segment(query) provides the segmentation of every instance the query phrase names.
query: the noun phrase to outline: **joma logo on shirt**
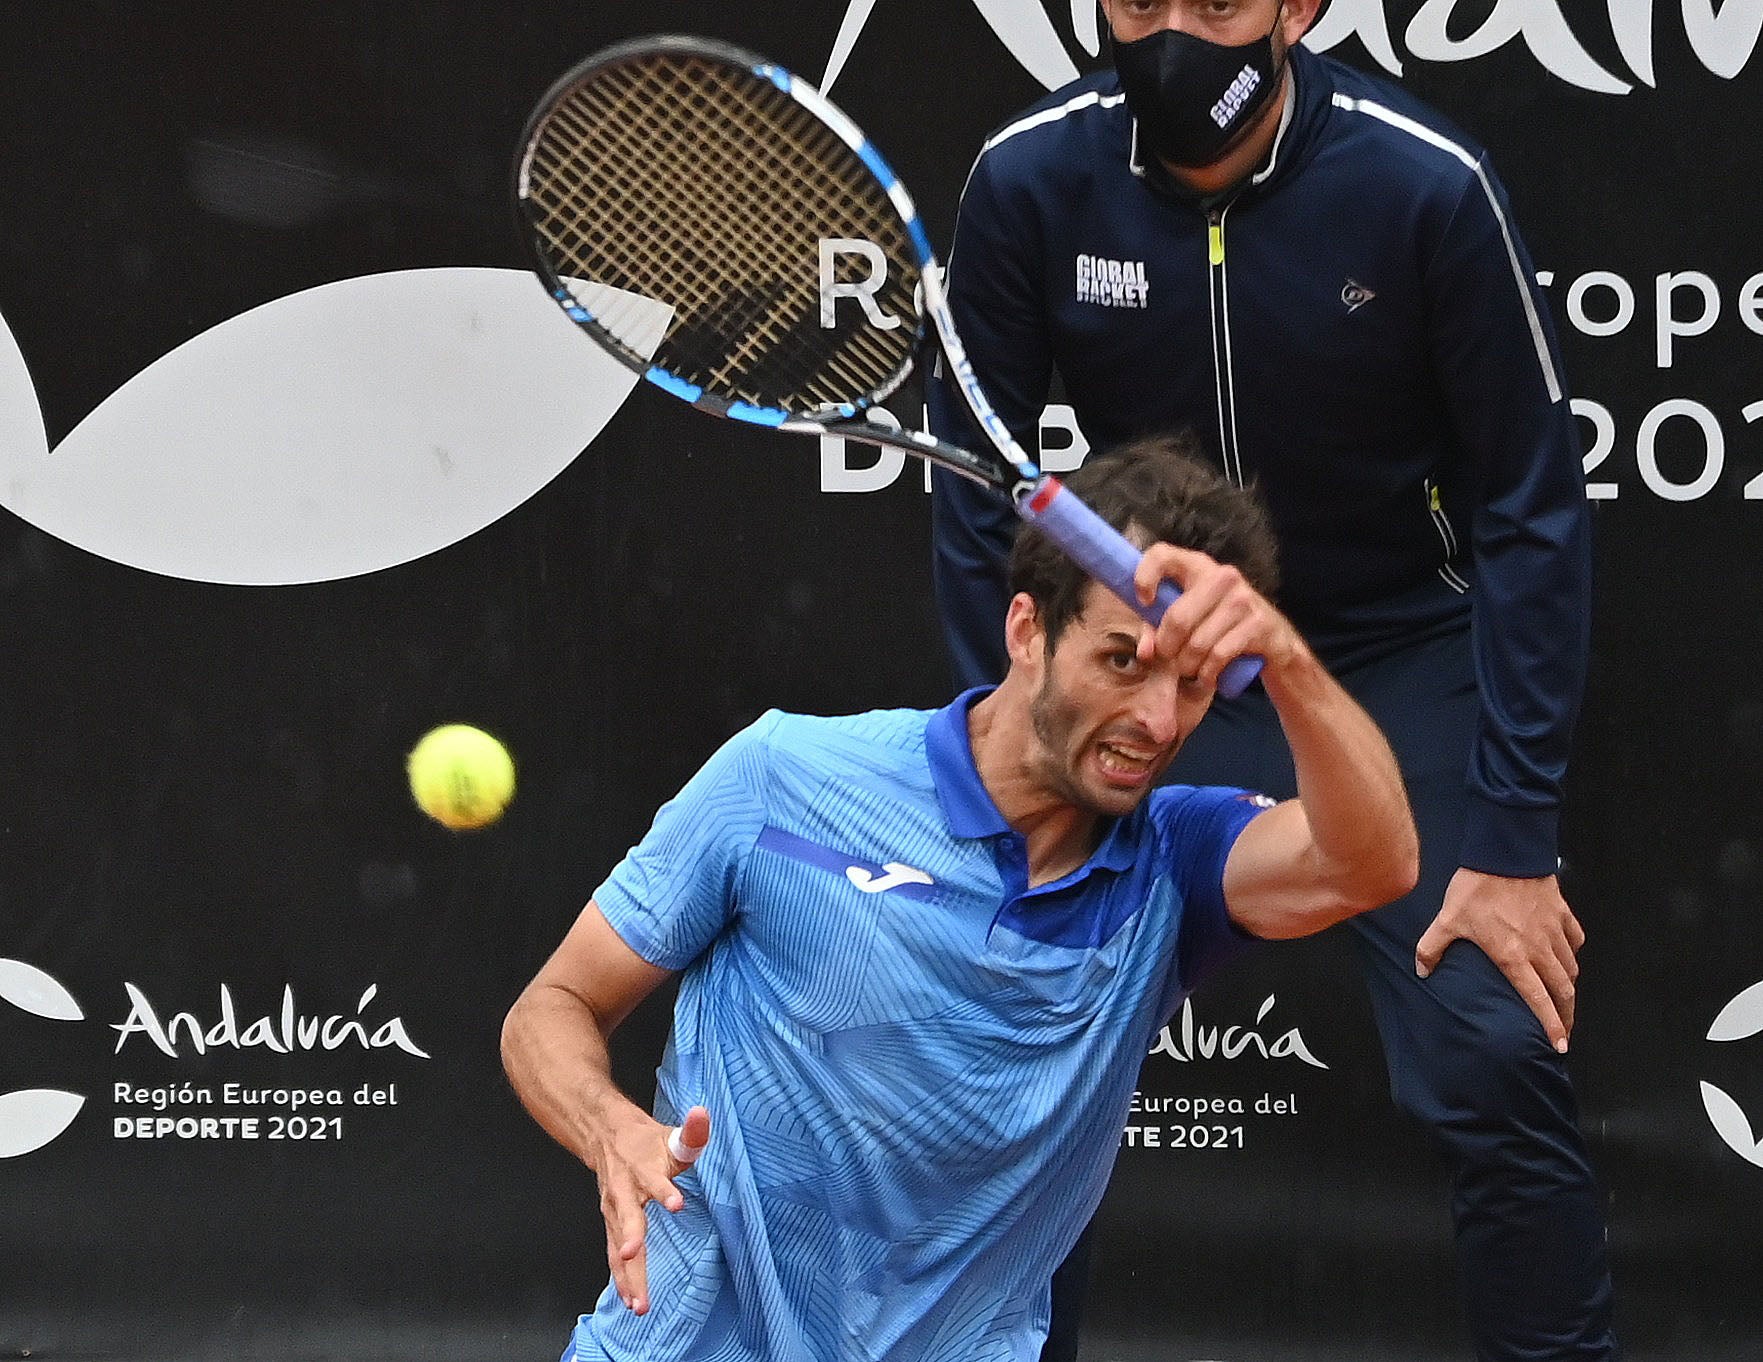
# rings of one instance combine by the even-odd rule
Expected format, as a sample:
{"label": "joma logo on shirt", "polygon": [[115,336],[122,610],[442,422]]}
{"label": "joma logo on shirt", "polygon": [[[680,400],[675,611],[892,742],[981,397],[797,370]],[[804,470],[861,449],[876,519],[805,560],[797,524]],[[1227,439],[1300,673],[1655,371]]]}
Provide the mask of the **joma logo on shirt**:
{"label": "joma logo on shirt", "polygon": [[1146,308],[1148,304],[1148,283],[1144,261],[1122,260],[1081,254],[1076,257],[1076,300],[1108,307]]}
{"label": "joma logo on shirt", "polygon": [[879,893],[905,885],[932,885],[936,882],[929,874],[903,863],[887,862],[882,868],[885,873],[879,876],[865,868],[855,865],[847,867],[845,873],[848,880],[860,890],[866,893]]}

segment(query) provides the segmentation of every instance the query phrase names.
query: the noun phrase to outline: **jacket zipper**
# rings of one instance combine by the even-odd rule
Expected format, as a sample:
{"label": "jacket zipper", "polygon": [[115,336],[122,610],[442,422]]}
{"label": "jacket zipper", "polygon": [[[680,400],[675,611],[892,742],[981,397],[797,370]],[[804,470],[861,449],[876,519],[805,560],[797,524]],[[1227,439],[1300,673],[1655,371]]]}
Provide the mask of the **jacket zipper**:
{"label": "jacket zipper", "polygon": [[1212,338],[1219,431],[1219,448],[1224,471],[1230,480],[1241,487],[1245,482],[1237,436],[1234,402],[1234,385],[1228,311],[1228,287],[1223,226],[1230,206],[1208,210],[1208,264]]}
{"label": "jacket zipper", "polygon": [[[1212,341],[1219,426],[1220,453],[1226,475],[1239,486],[1245,483],[1237,432],[1232,356],[1228,311],[1228,284],[1223,223],[1231,205],[1208,211],[1207,218]],[[1452,564],[1458,553],[1458,539],[1443,505],[1438,485],[1429,477],[1423,483],[1428,512],[1439,535],[1446,556],[1437,573],[1455,592],[1468,593],[1469,584]]]}
{"label": "jacket zipper", "polygon": [[1442,498],[1437,485],[1431,478],[1422,480],[1429,512],[1445,551],[1446,561],[1440,565],[1438,572],[1442,579],[1458,593],[1467,593],[1470,584],[1451,565],[1458,552],[1458,541],[1449,519],[1442,506]]}

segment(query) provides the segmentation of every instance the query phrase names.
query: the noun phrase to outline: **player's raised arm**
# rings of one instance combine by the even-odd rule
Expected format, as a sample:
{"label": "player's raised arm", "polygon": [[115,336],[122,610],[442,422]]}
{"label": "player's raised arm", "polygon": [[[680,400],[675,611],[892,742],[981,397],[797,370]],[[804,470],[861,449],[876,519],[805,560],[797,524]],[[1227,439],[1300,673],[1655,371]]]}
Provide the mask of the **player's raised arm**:
{"label": "player's raised arm", "polygon": [[1145,600],[1165,578],[1184,590],[1154,634],[1147,630],[1140,648],[1174,658],[1179,671],[1210,684],[1233,658],[1252,652],[1264,657],[1263,683],[1279,717],[1294,760],[1299,794],[1250,822],[1236,841],[1226,863],[1223,885],[1228,913],[1239,928],[1272,940],[1305,935],[1390,901],[1411,890],[1418,876],[1418,840],[1404,785],[1389,745],[1373,721],[1324,669],[1292,625],[1232,567],[1222,565],[1201,553],[1164,544],[1147,550],[1136,579]]}
{"label": "player's raised arm", "polygon": [[607,1040],[630,1012],[671,974],[639,957],[610,925],[596,903],[589,903],[561,944],[510,1009],[501,1034],[505,1070],[521,1102],[544,1130],[595,1172],[598,1181],[611,1275],[625,1304],[636,1313],[646,1313],[649,1307],[644,1246],[647,1201],[657,1201],[670,1210],[680,1210],[685,1198],[672,1181],[709,1141],[709,1114],[701,1107],[691,1109],[677,1133],[656,1121],[621,1092],[612,1080]]}

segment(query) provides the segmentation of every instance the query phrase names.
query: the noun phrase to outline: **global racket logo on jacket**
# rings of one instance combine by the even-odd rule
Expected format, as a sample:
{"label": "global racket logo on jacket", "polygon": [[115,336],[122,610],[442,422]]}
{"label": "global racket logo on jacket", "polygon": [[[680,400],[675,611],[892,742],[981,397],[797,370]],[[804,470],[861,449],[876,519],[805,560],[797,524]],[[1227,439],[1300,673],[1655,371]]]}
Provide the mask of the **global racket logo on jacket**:
{"label": "global racket logo on jacket", "polygon": [[1075,263],[1076,301],[1108,307],[1147,308],[1150,286],[1144,261],[1116,259],[1079,253]]}

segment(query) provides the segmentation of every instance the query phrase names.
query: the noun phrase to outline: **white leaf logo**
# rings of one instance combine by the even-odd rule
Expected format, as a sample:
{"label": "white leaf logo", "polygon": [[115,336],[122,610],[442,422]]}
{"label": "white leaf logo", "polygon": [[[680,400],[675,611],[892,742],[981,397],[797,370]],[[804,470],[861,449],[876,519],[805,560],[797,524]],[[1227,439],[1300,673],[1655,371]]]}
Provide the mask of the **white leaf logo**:
{"label": "white leaf logo", "polygon": [[1709,1041],[1732,1041],[1746,1039],[1763,1032],[1763,981],[1745,989],[1729,1002],[1716,1017],[1707,1034]]}
{"label": "white leaf logo", "polygon": [[42,459],[48,452],[46,433],[37,395],[22,354],[4,318],[0,318],[0,464],[9,459],[20,463]]}
{"label": "white leaf logo", "polygon": [[1050,90],[1077,78],[1078,73],[1040,0],[974,0],[977,9],[1023,67]]}
{"label": "white leaf logo", "polygon": [[1706,1112],[1717,1133],[1731,1149],[1752,1164],[1763,1168],[1763,1143],[1756,1139],[1747,1116],[1734,1100],[1720,1088],[1704,1081],[1699,1085]]}
{"label": "white leaf logo", "polygon": [[[32,1153],[61,1135],[75,1119],[87,1099],[78,1094],[52,1089],[32,1089],[0,1094],[0,1159]],[[40,969],[18,960],[0,958],[0,1000],[31,1015],[58,1021],[81,1021],[85,1017],[76,1000],[58,981]]]}
{"label": "white leaf logo", "polygon": [[[972,0],[976,8],[1019,64],[1051,91],[1078,77],[1078,71],[1040,0]],[[875,0],[850,0],[820,85],[823,92],[829,92],[844,67],[875,6]],[[1079,42],[1093,56],[1100,48],[1094,0],[1071,0],[1073,23]]]}
{"label": "white leaf logo", "polygon": [[77,1002],[60,983],[42,970],[17,960],[0,958],[0,1000],[30,1014],[51,1020],[70,1021],[84,1020],[84,1015]]}
{"label": "white leaf logo", "polygon": [[86,1099],[78,1094],[49,1089],[18,1090],[0,1096],[0,1158],[16,1157],[34,1152],[60,1136],[76,1118]]}
{"label": "white leaf logo", "polygon": [[[1717,1134],[1738,1155],[1756,1166],[1763,1167],[1763,1140],[1759,1140],[1746,1114],[1731,1096],[1713,1084],[1703,1081],[1700,1088],[1705,1110]],[[1763,1032],[1763,980],[1742,991],[1724,1006],[1711,1025],[1706,1038],[1711,1041],[1728,1042],[1748,1039]]]}
{"label": "white leaf logo", "polygon": [[311,583],[377,571],[437,551],[492,523],[542,489],[596,437],[638,381],[635,374],[585,340],[525,271],[448,268],[394,272],[339,281],[275,300],[224,322],[163,356],[105,400],[50,454],[35,392],[9,331],[0,345],[0,505],[58,538],[113,561],[188,580],[251,585]]}

